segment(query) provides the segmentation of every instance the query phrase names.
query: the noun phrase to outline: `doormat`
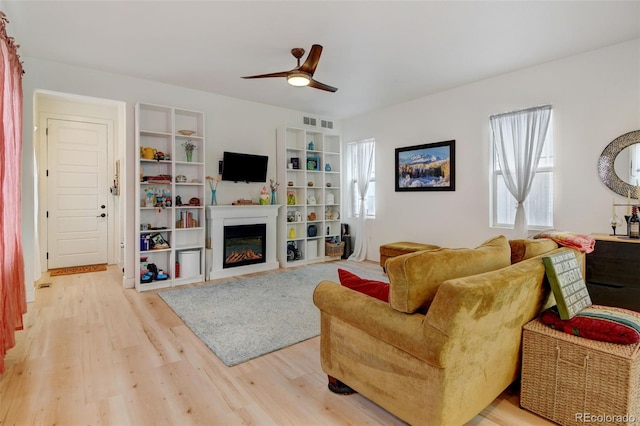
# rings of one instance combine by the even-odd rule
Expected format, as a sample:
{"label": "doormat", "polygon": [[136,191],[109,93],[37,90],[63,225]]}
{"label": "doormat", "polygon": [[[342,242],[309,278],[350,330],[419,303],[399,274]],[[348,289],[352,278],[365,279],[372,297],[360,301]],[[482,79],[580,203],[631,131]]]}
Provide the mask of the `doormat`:
{"label": "doormat", "polygon": [[107,264],[97,264],[95,265],[88,265],[69,267],[53,269],[49,270],[50,276],[56,276],[74,274],[93,272],[103,271],[107,271]]}

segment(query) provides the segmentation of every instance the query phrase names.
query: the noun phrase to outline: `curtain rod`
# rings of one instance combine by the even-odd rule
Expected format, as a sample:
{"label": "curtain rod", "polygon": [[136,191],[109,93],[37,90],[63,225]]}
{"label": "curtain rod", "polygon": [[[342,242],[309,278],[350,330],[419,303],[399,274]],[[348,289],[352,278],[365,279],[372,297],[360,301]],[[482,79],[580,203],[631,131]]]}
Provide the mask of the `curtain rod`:
{"label": "curtain rod", "polygon": [[10,22],[6,16],[5,12],[0,11],[0,38],[6,40],[7,46],[10,52],[14,54],[20,70],[20,74],[23,75],[26,73],[23,67],[23,63],[20,58],[17,52],[20,45],[15,43],[15,38],[8,36],[6,29],[6,25]]}
{"label": "curtain rod", "polygon": [[552,105],[548,104],[547,105],[543,105],[534,107],[531,107],[519,110],[490,115],[490,119],[496,118],[498,117],[510,115],[517,114],[529,111],[537,110],[542,109],[551,109]]}

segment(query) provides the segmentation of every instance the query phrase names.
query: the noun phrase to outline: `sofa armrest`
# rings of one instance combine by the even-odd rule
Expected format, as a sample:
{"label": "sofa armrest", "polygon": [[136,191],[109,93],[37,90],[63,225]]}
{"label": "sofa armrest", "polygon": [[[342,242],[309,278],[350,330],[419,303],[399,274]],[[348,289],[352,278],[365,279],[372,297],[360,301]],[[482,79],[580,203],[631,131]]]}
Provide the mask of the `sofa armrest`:
{"label": "sofa armrest", "polygon": [[350,289],[331,281],[321,281],[315,289],[313,296],[314,303],[320,310],[322,314],[337,318],[365,332],[371,336],[381,340],[433,366],[440,368],[441,364],[439,355],[446,341],[446,336],[430,326],[425,326],[425,315],[418,313],[408,314],[394,310],[389,304],[369,296]]}

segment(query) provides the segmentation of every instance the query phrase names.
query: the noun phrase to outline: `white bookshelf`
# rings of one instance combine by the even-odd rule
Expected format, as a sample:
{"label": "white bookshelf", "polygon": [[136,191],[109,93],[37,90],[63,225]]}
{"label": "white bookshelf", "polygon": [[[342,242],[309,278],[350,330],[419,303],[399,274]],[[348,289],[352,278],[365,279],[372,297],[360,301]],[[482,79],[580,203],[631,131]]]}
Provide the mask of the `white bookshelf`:
{"label": "white bookshelf", "polygon": [[[340,241],[341,231],[341,140],[338,134],[292,127],[282,127],[277,129],[277,179],[280,184],[278,191],[278,203],[284,205],[283,210],[278,218],[278,258],[282,267],[289,267],[309,263],[336,259],[341,256],[328,257],[325,253],[325,242],[330,241]],[[289,248],[295,246],[293,260]],[[291,168],[294,162],[298,163],[298,168]]]}
{"label": "white bookshelf", "polygon": [[[204,113],[166,106],[138,103],[135,110],[135,150],[137,157],[135,172],[137,183],[135,190],[136,206],[135,210],[136,248],[135,252],[137,268],[135,286],[138,291],[143,291],[204,281],[205,237],[205,174],[204,170],[205,144]],[[150,262],[169,277],[165,280],[154,280],[148,283],[141,282],[141,276]],[[169,248],[146,247],[145,239],[159,236],[169,244]],[[195,146],[189,162],[184,146],[187,141]],[[189,264],[176,266],[182,258]],[[189,135],[183,134],[185,130],[194,131]],[[185,178],[176,180],[177,175]],[[182,204],[178,206],[178,196]],[[162,176],[169,177],[163,181]],[[179,268],[180,275],[176,276]]]}

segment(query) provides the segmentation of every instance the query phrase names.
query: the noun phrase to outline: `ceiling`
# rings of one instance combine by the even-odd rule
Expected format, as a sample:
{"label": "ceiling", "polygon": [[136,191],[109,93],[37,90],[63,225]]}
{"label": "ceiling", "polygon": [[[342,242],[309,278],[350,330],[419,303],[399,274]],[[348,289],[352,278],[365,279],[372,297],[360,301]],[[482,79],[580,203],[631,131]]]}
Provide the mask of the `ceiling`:
{"label": "ceiling", "polygon": [[[0,7],[9,18],[8,32],[20,45],[20,55],[141,78],[286,108],[335,119],[341,119],[508,72],[640,37],[640,1],[410,1],[54,1],[0,0]],[[335,93],[289,86],[284,78],[245,80],[242,76],[290,70],[297,64],[290,49],[301,46],[308,52],[313,43],[324,45],[324,49],[314,79],[340,89]]]}

